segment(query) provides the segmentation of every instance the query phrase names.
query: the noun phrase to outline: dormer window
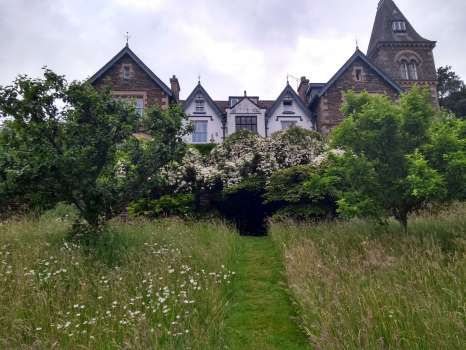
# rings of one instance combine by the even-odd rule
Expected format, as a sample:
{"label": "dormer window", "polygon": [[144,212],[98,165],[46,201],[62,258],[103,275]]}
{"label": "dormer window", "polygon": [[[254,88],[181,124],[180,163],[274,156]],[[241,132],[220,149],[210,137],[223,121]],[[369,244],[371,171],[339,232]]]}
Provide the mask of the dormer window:
{"label": "dormer window", "polygon": [[239,102],[239,99],[237,98],[231,98],[230,101],[230,108],[231,108]]}
{"label": "dormer window", "polygon": [[130,78],[130,66],[128,65],[124,65],[123,68],[123,79],[125,80],[129,80]]}
{"label": "dormer window", "polygon": [[392,27],[394,32],[397,33],[402,33],[406,32],[406,22],[404,21],[395,21],[393,22],[392,23]]}
{"label": "dormer window", "polygon": [[197,113],[204,113],[205,111],[205,102],[203,98],[201,97],[197,97],[197,99],[195,101],[195,108]]}

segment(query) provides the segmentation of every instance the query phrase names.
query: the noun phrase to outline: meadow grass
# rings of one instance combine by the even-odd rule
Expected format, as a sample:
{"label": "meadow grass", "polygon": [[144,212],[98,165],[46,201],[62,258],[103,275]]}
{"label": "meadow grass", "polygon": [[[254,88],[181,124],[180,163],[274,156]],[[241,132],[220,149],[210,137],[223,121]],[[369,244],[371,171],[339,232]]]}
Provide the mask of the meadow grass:
{"label": "meadow grass", "polygon": [[466,206],[459,205],[439,214],[420,215],[411,219],[408,234],[404,233],[395,221],[383,228],[370,222],[358,221],[312,225],[301,225],[289,222],[271,224],[271,234],[275,242],[282,250],[289,285],[292,294],[300,309],[300,321],[314,347],[319,349],[464,349],[466,342],[466,298]]}
{"label": "meadow grass", "polygon": [[0,349],[221,349],[225,347],[224,320],[228,309],[229,287],[234,273],[231,269],[239,235],[222,223],[184,222],[173,220],[127,224],[112,222],[106,236],[92,248],[80,246],[64,239],[70,224],[65,220],[48,216],[41,219],[22,219],[0,224]]}

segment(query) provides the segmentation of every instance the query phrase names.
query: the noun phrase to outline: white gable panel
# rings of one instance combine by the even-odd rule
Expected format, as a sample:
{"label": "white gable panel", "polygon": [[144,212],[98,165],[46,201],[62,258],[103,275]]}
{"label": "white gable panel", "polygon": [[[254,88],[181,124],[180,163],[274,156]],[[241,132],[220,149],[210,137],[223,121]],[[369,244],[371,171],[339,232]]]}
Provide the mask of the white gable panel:
{"label": "white gable panel", "polygon": [[314,130],[313,124],[311,120],[308,115],[309,113],[300,106],[294,98],[292,98],[292,106],[284,106],[283,101],[289,97],[284,97],[279,102],[279,106],[275,110],[272,115],[268,116],[268,120],[267,127],[268,127],[267,134],[269,136],[278,131],[282,130],[283,126],[290,124],[286,122],[295,122],[295,125],[305,129]]}
{"label": "white gable panel", "polygon": [[265,110],[260,108],[250,100],[245,97],[242,101],[232,108],[227,110],[227,126],[228,136],[238,131],[236,125],[236,116],[247,116],[256,117],[257,121],[257,132],[260,136],[264,137],[266,136],[265,129]]}
{"label": "white gable panel", "polygon": [[[207,126],[208,144],[212,141],[215,143],[219,143],[223,142],[223,129],[222,116],[214,109],[207,103],[207,99],[204,98],[204,113],[200,114],[196,112],[196,104],[194,99],[187,105],[184,108],[185,113],[188,117],[189,121],[193,121],[197,120],[202,121],[208,121]],[[193,135],[189,134],[184,136],[183,140],[187,143],[193,143]]]}

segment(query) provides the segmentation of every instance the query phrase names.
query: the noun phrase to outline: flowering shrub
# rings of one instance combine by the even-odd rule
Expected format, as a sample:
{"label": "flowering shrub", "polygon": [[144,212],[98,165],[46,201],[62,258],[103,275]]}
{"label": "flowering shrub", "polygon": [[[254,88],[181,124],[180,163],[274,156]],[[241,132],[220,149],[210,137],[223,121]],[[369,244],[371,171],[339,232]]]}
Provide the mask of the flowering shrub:
{"label": "flowering shrub", "polygon": [[191,148],[187,151],[182,161],[170,163],[163,173],[168,184],[177,192],[187,192],[195,190],[201,190],[210,191],[217,188],[226,188],[236,185],[252,176],[259,176],[267,179],[277,170],[299,165],[311,164],[324,154],[326,146],[320,134],[300,128],[291,128],[275,133],[269,138],[263,138],[254,133],[244,130],[238,132],[226,139],[224,143],[215,147],[206,159],[195,149]]}

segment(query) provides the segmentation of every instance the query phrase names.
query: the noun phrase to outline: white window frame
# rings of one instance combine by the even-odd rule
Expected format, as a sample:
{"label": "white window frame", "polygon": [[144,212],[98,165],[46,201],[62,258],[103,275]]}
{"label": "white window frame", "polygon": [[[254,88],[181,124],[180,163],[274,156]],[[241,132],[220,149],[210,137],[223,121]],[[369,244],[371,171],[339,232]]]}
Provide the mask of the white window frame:
{"label": "white window frame", "polygon": [[401,71],[402,79],[407,80],[409,80],[409,69],[408,62],[406,60],[402,60],[401,63]]}
{"label": "white window frame", "polygon": [[283,105],[284,111],[288,112],[292,112],[293,110],[293,100],[290,98],[285,98],[283,101]]}
{"label": "white window frame", "polygon": [[418,76],[417,63],[415,60],[413,60],[409,63],[408,68],[409,72],[409,76],[411,80],[418,80]]}
{"label": "white window frame", "polygon": [[131,67],[128,65],[123,65],[123,79],[125,80],[129,80],[130,78],[131,73],[130,70],[131,72]]}
{"label": "white window frame", "polygon": [[297,126],[297,121],[283,120],[281,122],[281,130],[285,130],[291,127],[293,127]]}
{"label": "white window frame", "polygon": [[[195,144],[203,144],[208,143],[208,121],[204,120],[193,120],[192,122],[194,130],[193,129],[192,138],[192,143]],[[202,125],[205,130],[199,131],[198,127],[200,126]]]}
{"label": "white window frame", "polygon": [[355,80],[358,81],[363,81],[363,72],[362,68],[359,68],[359,67],[355,69]]}
{"label": "white window frame", "polygon": [[401,20],[399,21],[394,21],[392,24],[393,31],[396,33],[399,33],[406,32],[406,22]]}
{"label": "white window frame", "polygon": [[195,109],[196,113],[204,113],[205,111],[205,100],[201,98],[196,98],[195,103]]}
{"label": "white window frame", "polygon": [[117,94],[113,94],[114,98],[123,101],[128,104],[134,106],[135,109],[137,114],[141,117],[144,115],[145,103],[145,96],[143,95],[137,95]]}

